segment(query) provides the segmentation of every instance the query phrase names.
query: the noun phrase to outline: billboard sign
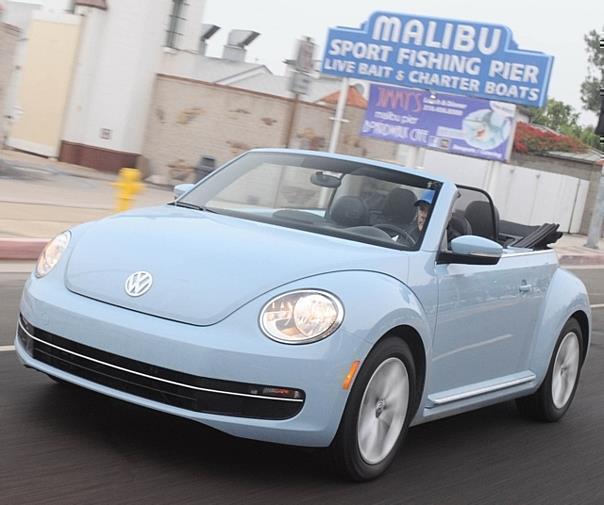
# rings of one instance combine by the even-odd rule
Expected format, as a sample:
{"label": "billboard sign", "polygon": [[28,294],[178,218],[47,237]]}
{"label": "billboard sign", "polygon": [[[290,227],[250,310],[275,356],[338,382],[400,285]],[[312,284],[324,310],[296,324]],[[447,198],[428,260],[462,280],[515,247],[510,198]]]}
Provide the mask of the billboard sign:
{"label": "billboard sign", "polygon": [[440,93],[434,95],[426,91],[372,84],[370,90],[368,106],[365,119],[362,126],[361,135],[394,142],[447,151],[451,153],[506,162],[513,138],[515,106],[511,104]]}
{"label": "billboard sign", "polygon": [[518,49],[508,26],[385,12],[376,12],[359,28],[330,28],[322,62],[322,73],[391,84],[473,96],[537,107],[543,106],[546,102],[553,57],[539,52]]}

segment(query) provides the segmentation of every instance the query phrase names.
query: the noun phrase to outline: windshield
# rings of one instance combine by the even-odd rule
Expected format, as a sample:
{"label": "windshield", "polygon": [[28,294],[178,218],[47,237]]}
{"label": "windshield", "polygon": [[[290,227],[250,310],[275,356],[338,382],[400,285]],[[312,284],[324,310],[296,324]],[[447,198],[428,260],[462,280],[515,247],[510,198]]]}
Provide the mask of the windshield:
{"label": "windshield", "polygon": [[251,152],[237,159],[205,180],[192,191],[175,203],[181,205],[233,216],[386,247],[410,250],[418,249],[430,218],[431,210],[437,196],[439,183],[422,177],[361,163],[310,154]]}

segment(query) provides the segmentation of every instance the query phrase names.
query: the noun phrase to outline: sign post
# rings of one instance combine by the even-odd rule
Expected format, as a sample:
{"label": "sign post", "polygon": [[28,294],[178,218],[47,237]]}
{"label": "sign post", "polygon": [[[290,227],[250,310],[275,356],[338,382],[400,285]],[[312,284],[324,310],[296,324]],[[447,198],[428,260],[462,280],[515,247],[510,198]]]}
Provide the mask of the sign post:
{"label": "sign post", "polygon": [[287,124],[287,128],[285,138],[285,147],[290,147],[292,133],[300,95],[304,95],[308,94],[312,79],[310,74],[313,70],[315,45],[313,41],[310,37],[306,37],[298,41],[296,57],[294,61],[294,67],[289,84],[289,89],[294,95]]}
{"label": "sign post", "polygon": [[349,82],[349,78],[342,78],[340,90],[336,107],[335,116],[332,118],[333,122],[328,152],[332,153],[336,151],[341,125],[345,120],[343,116],[348,97]]}

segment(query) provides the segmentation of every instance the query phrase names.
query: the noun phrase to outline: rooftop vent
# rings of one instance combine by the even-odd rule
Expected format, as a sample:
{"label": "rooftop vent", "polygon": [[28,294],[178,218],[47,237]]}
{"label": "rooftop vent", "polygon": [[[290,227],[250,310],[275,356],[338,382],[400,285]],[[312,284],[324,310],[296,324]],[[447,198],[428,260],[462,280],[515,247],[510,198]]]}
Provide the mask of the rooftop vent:
{"label": "rooftop vent", "polygon": [[258,37],[260,33],[248,30],[231,30],[228,36],[227,44],[224,46],[223,53],[223,58],[234,61],[241,62],[245,61],[246,51],[246,47]]}
{"label": "rooftop vent", "polygon": [[220,28],[219,26],[212,24],[207,24],[205,23],[201,25],[201,32],[199,46],[199,54],[204,55],[206,54],[207,46],[207,42]]}

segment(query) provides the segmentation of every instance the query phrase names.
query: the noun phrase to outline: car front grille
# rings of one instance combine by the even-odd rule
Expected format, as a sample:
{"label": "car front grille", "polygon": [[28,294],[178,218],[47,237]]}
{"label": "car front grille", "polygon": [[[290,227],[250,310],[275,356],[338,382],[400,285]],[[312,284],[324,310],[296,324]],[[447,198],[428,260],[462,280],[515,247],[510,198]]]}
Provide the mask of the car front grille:
{"label": "car front grille", "polygon": [[101,385],[154,401],[192,411],[222,415],[264,419],[288,419],[299,413],[304,404],[305,393],[301,390],[277,386],[258,385],[200,377],[130,359],[69,340],[34,327],[20,315],[18,331],[18,337],[23,348],[35,359],[52,367]]}

